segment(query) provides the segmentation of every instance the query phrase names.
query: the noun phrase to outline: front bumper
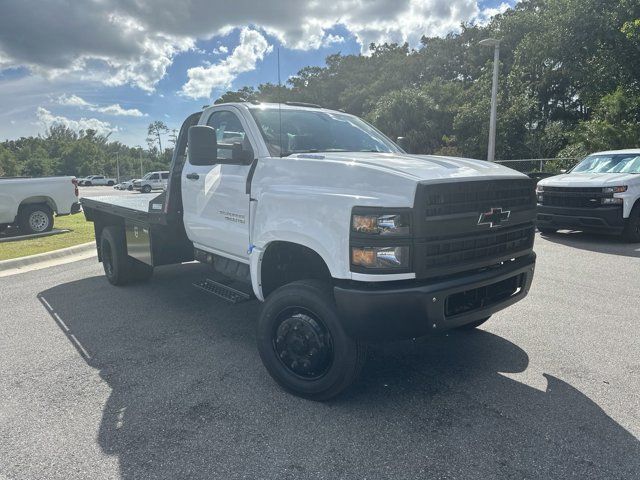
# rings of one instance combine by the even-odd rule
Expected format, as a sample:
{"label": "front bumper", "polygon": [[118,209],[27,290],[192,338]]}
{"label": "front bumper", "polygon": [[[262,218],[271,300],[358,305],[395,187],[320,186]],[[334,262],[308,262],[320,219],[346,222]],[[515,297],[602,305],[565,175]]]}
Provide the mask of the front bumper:
{"label": "front bumper", "polygon": [[405,282],[393,287],[378,284],[361,286],[334,286],[334,294],[339,314],[348,333],[354,338],[373,341],[413,338],[465,325],[487,317],[524,298],[529,291],[535,267],[535,253],[507,262],[498,267],[469,274],[460,274],[433,282]]}
{"label": "front bumper", "polygon": [[622,206],[606,206],[594,208],[572,208],[538,205],[537,214],[537,226],[558,229],[568,229],[588,231],[617,234],[622,233],[624,226],[623,210]]}

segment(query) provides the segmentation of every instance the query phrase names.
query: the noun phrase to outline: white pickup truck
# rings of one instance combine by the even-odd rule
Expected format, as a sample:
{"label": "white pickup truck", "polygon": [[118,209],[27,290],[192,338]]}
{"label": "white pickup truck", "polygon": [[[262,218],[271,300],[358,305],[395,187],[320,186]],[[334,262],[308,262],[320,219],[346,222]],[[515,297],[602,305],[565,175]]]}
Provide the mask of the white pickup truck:
{"label": "white pickup truck", "polygon": [[110,178],[103,175],[92,175],[79,179],[79,186],[114,186],[116,182],[115,178]]}
{"label": "white pickup truck", "polygon": [[195,286],[235,303],[254,297],[264,303],[258,323],[257,346],[267,371],[284,389],[306,398],[322,400],[338,394],[354,381],[364,361],[367,342],[416,337],[456,328],[473,328],[485,322],[492,314],[526,297],[534,275],[535,190],[529,177],[497,164],[475,160],[406,154],[397,145],[359,118],[339,112],[296,104],[260,104],[236,103],[215,105],[190,116],[182,126],[174,152],[168,188],[164,193],[121,197],[97,197],[82,199],[86,219],[94,222],[98,255],[108,280],[115,285],[150,279],[154,267],[193,260],[212,265],[211,277],[198,282]]}
{"label": "white pickup truck", "polygon": [[568,173],[541,180],[537,186],[538,213],[537,218],[538,229],[543,233],[549,234],[561,229],[567,229],[615,234],[621,234],[626,241],[635,243],[640,242],[640,149],[596,152],[586,157]]}
{"label": "white pickup truck", "polygon": [[77,180],[73,177],[57,177],[23,178],[0,178],[0,230],[4,230],[7,226],[12,225],[18,226],[22,232],[28,234],[45,232],[52,229],[54,223],[53,214],[60,216],[80,212],[80,206],[78,196]]}

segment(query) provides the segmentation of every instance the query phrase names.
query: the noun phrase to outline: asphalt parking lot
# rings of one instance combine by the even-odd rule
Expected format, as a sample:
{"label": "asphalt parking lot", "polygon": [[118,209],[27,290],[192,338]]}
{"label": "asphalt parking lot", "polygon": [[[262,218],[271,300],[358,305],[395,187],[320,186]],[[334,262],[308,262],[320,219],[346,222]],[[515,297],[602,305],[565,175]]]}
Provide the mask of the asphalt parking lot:
{"label": "asphalt parking lot", "polygon": [[537,237],[538,268],[532,289],[527,299],[500,313],[478,331],[374,347],[360,379],[348,393],[328,403],[312,403],[284,393],[271,381],[261,364],[255,346],[254,331],[259,305],[253,301],[233,307],[190,286],[208,273],[205,265],[189,264],[158,269],[150,284],[118,288],[108,285],[95,258],[0,279],[0,478],[172,478],[325,478],[391,479],[428,478],[530,478],[623,479],[640,478],[640,274],[640,245],[627,245],[614,239],[577,234]]}

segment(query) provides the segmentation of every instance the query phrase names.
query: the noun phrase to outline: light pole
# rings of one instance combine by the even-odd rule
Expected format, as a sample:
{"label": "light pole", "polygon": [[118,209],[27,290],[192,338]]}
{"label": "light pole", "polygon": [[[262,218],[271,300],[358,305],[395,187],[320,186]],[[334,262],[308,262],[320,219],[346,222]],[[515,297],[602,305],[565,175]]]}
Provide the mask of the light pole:
{"label": "light pole", "polygon": [[480,45],[485,46],[494,47],[494,56],[493,75],[491,101],[490,123],[487,160],[489,161],[495,161],[496,124],[497,106],[498,70],[499,72],[499,60],[500,40],[489,38],[479,42]]}

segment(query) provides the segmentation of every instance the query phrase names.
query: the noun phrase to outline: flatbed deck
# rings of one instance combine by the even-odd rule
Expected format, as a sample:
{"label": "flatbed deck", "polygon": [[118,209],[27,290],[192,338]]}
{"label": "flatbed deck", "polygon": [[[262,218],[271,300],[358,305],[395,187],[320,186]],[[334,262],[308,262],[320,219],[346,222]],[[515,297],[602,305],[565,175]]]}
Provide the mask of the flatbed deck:
{"label": "flatbed deck", "polygon": [[[135,194],[123,196],[102,196],[82,198],[81,203],[85,209],[91,209],[129,219],[143,221],[152,222],[157,221],[158,214],[162,214],[163,210],[164,193],[151,193],[147,194]],[[152,201],[158,199],[157,203]]]}

